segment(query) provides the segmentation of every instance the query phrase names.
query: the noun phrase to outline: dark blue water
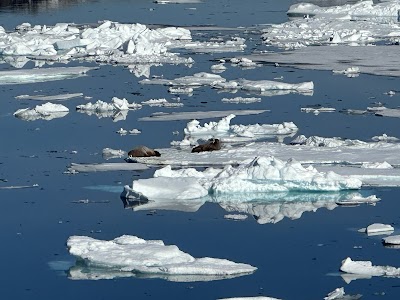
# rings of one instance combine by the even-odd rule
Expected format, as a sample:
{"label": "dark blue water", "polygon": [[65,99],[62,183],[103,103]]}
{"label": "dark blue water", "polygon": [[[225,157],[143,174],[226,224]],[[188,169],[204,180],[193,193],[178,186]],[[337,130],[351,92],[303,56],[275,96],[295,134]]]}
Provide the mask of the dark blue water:
{"label": "dark blue water", "polygon": [[[129,113],[125,121],[113,122],[111,118],[99,118],[75,112],[74,107],[85,102],[81,97],[62,102],[71,110],[66,117],[49,121],[24,122],[11,114],[19,108],[32,107],[41,102],[13,99],[17,95],[37,93],[47,95],[82,92],[86,96],[109,102],[113,96],[138,102],[154,98],[172,98],[165,87],[143,85],[124,67],[105,65],[78,79],[33,84],[0,86],[1,103],[0,122],[0,180],[0,186],[38,184],[39,188],[6,190],[0,188],[0,227],[2,267],[0,293],[2,299],[109,299],[123,296],[138,299],[209,299],[262,295],[285,299],[321,299],[335,288],[344,286],[347,294],[363,294],[363,299],[390,299],[399,299],[399,279],[377,278],[354,281],[347,285],[340,276],[339,269],[342,260],[348,256],[355,260],[372,260],[374,264],[400,266],[398,250],[383,248],[379,237],[368,237],[356,230],[375,222],[390,224],[399,229],[398,189],[375,189],[362,191],[383,198],[376,206],[340,207],[330,210],[322,208],[314,212],[306,212],[297,220],[284,219],[276,224],[258,224],[254,216],[238,223],[222,218],[227,212],[217,204],[207,202],[196,212],[188,213],[175,211],[137,212],[125,208],[118,193],[90,188],[103,185],[116,187],[131,183],[134,179],[151,177],[154,170],[139,172],[105,172],[70,175],[63,174],[70,162],[93,163],[104,162],[100,152],[106,147],[128,150],[137,145],[144,144],[155,148],[168,147],[171,140],[183,138],[172,135],[173,131],[182,131],[187,121],[157,122],[142,122],[137,119],[157,111],[173,110],[147,107]],[[284,76],[286,82],[315,81],[314,96],[290,95],[263,98],[259,104],[223,104],[221,98],[247,95],[241,92],[236,94],[220,93],[207,87],[195,90],[193,97],[181,96],[184,107],[173,111],[248,109],[268,109],[272,111],[260,115],[235,117],[234,124],[295,122],[303,135],[336,136],[368,140],[375,135],[399,136],[398,119],[370,116],[353,116],[337,113],[314,115],[300,112],[301,107],[318,104],[334,107],[338,110],[346,108],[363,109],[377,101],[385,102],[389,108],[397,106],[398,96],[390,97],[382,94],[397,87],[398,79],[366,75],[350,79],[327,72],[265,66],[251,70],[230,67],[221,75],[228,79],[244,78],[254,80]],[[68,278],[68,268],[76,263],[64,245],[70,235],[86,235],[101,239],[111,239],[124,234],[136,235],[145,239],[161,239],[167,244],[174,244],[195,257],[217,257],[250,264],[259,268],[254,274],[220,281],[184,283],[172,282],[161,279],[137,278],[91,281],[76,281]],[[91,23],[106,19],[122,22],[153,24],[226,26],[232,27],[284,22],[287,18],[285,13],[292,1],[207,1],[202,4],[157,5],[149,1],[66,1],[54,8],[41,1],[35,9],[25,5],[12,8],[0,6],[0,25],[10,30],[22,22],[51,25],[60,22]],[[172,78],[209,70],[215,59],[236,56],[232,53],[207,55],[183,53],[185,57],[191,56],[196,62],[193,67],[165,65],[151,68],[151,74]],[[247,39],[247,52],[264,49],[258,34],[233,31]],[[135,136],[121,136],[115,133],[120,127],[141,129],[143,134]],[[206,38],[231,35],[231,32],[218,31],[202,32]],[[97,203],[75,203],[83,198]],[[13,69],[8,64],[1,64],[0,69]],[[73,61],[70,66],[81,65]]]}

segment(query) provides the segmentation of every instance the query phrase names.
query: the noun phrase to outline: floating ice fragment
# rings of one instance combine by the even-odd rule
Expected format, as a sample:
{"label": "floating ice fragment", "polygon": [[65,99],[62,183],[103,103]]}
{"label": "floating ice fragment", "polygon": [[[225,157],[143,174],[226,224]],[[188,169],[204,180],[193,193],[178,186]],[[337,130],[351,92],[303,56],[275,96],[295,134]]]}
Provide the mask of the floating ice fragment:
{"label": "floating ice fragment", "polygon": [[142,170],[149,169],[146,165],[138,163],[133,164],[121,163],[112,163],[90,164],[83,164],[71,163],[70,167],[68,167],[68,172],[72,174],[75,174],[81,172],[86,172],[109,171],[131,171]]}
{"label": "floating ice fragment", "polygon": [[241,297],[225,298],[220,298],[217,300],[281,300],[281,299],[269,297],[263,296],[256,296],[254,297]]}
{"label": "floating ice fragment", "polygon": [[376,197],[376,195],[372,195],[367,197],[362,197],[362,196],[358,194],[354,194],[349,197],[344,199],[340,199],[339,201],[336,201],[336,204],[346,206],[351,206],[363,204],[367,204],[374,205],[382,199]]}
{"label": "floating ice fragment", "polygon": [[393,226],[385,224],[377,223],[375,223],[370,225],[365,229],[365,232],[369,235],[390,234],[394,231],[394,230]]}
{"label": "floating ice fragment", "polygon": [[383,241],[385,245],[400,245],[400,235],[394,235],[392,236],[391,236],[383,238]]}
{"label": "floating ice fragment", "polygon": [[55,104],[48,102],[42,105],[38,105],[32,109],[27,108],[25,109],[20,109],[12,114],[16,117],[26,121],[31,121],[40,119],[47,120],[51,120],[55,118],[59,118],[63,117],[68,114],[69,110],[68,108],[60,104]]}
{"label": "floating ice fragment", "polygon": [[229,260],[210,258],[195,258],[188,254],[182,251],[175,245],[167,246],[160,240],[146,240],[133,236],[124,235],[109,241],[103,241],[84,236],[72,236],[68,238],[67,245],[70,253],[86,262],[88,268],[93,267],[97,267],[107,269],[124,274],[124,272],[150,274],[179,275],[192,275],[215,276],[209,278],[212,280],[219,275],[221,280],[224,276],[241,275],[245,275],[253,273],[257,268],[246,264],[235,263]]}
{"label": "floating ice fragment", "polygon": [[350,78],[357,77],[359,76],[360,72],[360,71],[359,67],[350,67],[344,70],[333,70],[333,73],[336,74],[343,74]]}
{"label": "floating ice fragment", "polygon": [[241,115],[254,115],[263,113],[269,110],[228,110],[224,111],[205,111],[183,112],[162,113],[164,112],[157,113],[153,113],[150,117],[144,117],[138,119],[141,121],[172,121],[176,120],[197,119],[202,119],[211,118],[224,117],[230,114]]}
{"label": "floating ice fragment", "polygon": [[95,103],[94,104],[90,102],[84,105],[78,105],[76,108],[77,110],[88,111],[102,112],[113,111],[122,111],[132,109],[140,109],[141,105],[134,102],[130,104],[125,98],[121,99],[117,98],[118,97],[113,97],[111,101],[111,103],[107,103],[100,100],[99,100]]}
{"label": "floating ice fragment", "polygon": [[313,113],[317,115],[322,112],[335,112],[336,110],[335,108],[323,107],[319,107],[315,108],[311,107],[307,107],[305,108],[301,108],[302,113],[303,112],[310,113],[310,112]]}
{"label": "floating ice fragment", "polygon": [[248,218],[248,216],[247,215],[235,214],[227,214],[229,215],[224,215],[225,220],[226,219],[235,220],[244,220]]}
{"label": "floating ice fragment", "polygon": [[367,276],[379,276],[400,277],[400,268],[396,268],[391,266],[374,266],[371,261],[352,261],[350,257],[349,257],[342,261],[342,266],[341,264],[340,270],[346,273]]}
{"label": "floating ice fragment", "polygon": [[251,97],[236,97],[234,98],[222,98],[221,101],[225,103],[238,103],[236,104],[242,103],[246,103],[244,104],[259,102],[261,101],[261,98]]}
{"label": "floating ice fragment", "polygon": [[193,93],[193,88],[187,87],[189,88],[174,87],[170,87],[168,90],[169,93],[174,94],[187,94],[189,95]]}
{"label": "floating ice fragment", "polygon": [[104,159],[119,158],[125,157],[127,154],[127,152],[120,149],[116,150],[109,148],[104,148],[102,151],[102,155]]}
{"label": "floating ice fragment", "polygon": [[174,103],[168,102],[165,98],[161,98],[159,99],[151,99],[146,101],[142,101],[141,104],[144,105],[148,105],[152,107],[179,107],[183,106],[183,103],[178,102]]}
{"label": "floating ice fragment", "polygon": [[377,162],[375,163],[363,163],[361,166],[361,168],[381,169],[393,169],[393,166],[392,166],[388,163],[385,161],[382,163]]}
{"label": "floating ice fragment", "polygon": [[49,101],[53,101],[60,100],[58,101],[73,99],[71,98],[82,97],[83,95],[83,93],[65,93],[67,94],[54,95],[50,96],[40,95],[21,95],[14,97],[19,100],[21,99],[23,100],[27,99],[36,100]]}
{"label": "floating ice fragment", "polygon": [[151,79],[145,79],[140,81],[141,84],[157,84],[171,86],[182,86],[186,87],[208,85],[214,84],[218,82],[224,82],[227,80],[218,75],[204,72],[200,72],[195,74],[191,76],[186,76],[170,80],[168,79],[155,78]]}

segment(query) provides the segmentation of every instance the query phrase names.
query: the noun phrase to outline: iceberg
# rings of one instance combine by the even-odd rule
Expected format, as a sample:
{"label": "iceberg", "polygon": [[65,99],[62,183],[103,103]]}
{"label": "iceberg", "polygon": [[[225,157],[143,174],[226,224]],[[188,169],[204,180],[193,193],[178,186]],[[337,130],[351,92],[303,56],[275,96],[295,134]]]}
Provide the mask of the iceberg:
{"label": "iceberg", "polygon": [[84,105],[79,105],[75,108],[78,110],[87,111],[101,112],[116,111],[122,111],[132,109],[140,109],[141,105],[136,103],[132,103],[130,104],[125,98],[121,99],[117,98],[118,97],[113,97],[110,104],[99,100],[93,104],[93,103],[90,102]]}
{"label": "iceberg", "polygon": [[104,241],[85,236],[72,236],[68,238],[67,245],[70,254],[75,256],[89,268],[96,267],[122,274],[149,274],[170,276],[187,275],[189,276],[200,275],[203,279],[210,275],[210,280],[214,280],[217,277],[224,280],[224,277],[245,275],[253,273],[257,268],[247,264],[237,263],[225,259],[207,258],[195,258],[188,254],[182,251],[175,245],[165,245],[161,240],[145,240],[135,236],[124,235],[109,241]]}

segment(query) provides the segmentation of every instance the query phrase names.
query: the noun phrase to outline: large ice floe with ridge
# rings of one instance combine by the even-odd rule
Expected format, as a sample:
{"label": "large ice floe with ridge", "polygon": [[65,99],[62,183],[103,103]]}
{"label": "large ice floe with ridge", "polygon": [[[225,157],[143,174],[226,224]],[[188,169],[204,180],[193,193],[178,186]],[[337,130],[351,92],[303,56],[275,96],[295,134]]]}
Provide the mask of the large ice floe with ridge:
{"label": "large ice floe with ridge", "polygon": [[131,188],[125,185],[126,196],[149,200],[166,199],[174,199],[179,200],[194,199],[212,195],[250,193],[283,192],[305,192],[336,191],[361,188],[362,182],[358,179],[341,176],[331,172],[325,173],[319,172],[311,166],[305,168],[299,163],[293,160],[285,162],[273,157],[257,157],[236,167],[229,165],[222,169],[211,168],[204,171],[198,171],[193,168],[174,170],[168,166],[154,172],[154,178],[134,180]]}
{"label": "large ice floe with ridge", "polygon": [[206,281],[222,279],[245,275],[253,273],[257,268],[247,264],[237,263],[224,259],[219,259],[206,257],[202,258],[196,258],[182,251],[176,245],[166,245],[160,240],[145,240],[135,236],[124,235],[109,241],[98,240],[87,236],[72,236],[68,239],[67,244],[70,253],[78,258],[80,264],[70,270],[70,279],[109,279],[119,277],[129,277],[133,276],[144,277],[164,278],[168,280],[185,282],[196,281]]}
{"label": "large ice floe with ridge", "polygon": [[343,272],[357,275],[366,276],[381,276],[396,277],[400,277],[400,268],[389,266],[377,266],[373,265],[371,261],[354,261],[348,256],[344,261],[343,259],[340,269]]}
{"label": "large ice floe with ridge", "polygon": [[35,106],[34,108],[30,108],[18,109],[13,115],[18,118],[27,121],[32,121],[41,119],[49,121],[50,120],[63,117],[69,113],[69,109],[63,105],[59,104],[55,104],[48,102],[47,103],[40,105]]}

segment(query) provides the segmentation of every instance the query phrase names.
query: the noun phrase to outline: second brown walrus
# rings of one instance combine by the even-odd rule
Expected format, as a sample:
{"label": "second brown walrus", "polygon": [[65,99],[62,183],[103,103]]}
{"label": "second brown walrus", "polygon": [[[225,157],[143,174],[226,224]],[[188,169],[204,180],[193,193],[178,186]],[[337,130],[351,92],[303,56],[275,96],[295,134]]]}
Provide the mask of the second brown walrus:
{"label": "second brown walrus", "polygon": [[128,152],[128,156],[135,157],[146,157],[157,156],[157,157],[161,156],[160,152],[157,151],[149,148],[145,146],[139,146],[133,149]]}
{"label": "second brown walrus", "polygon": [[210,139],[207,143],[203,144],[201,144],[193,148],[191,152],[193,153],[198,152],[211,151],[220,150],[221,148],[221,143],[219,139]]}

